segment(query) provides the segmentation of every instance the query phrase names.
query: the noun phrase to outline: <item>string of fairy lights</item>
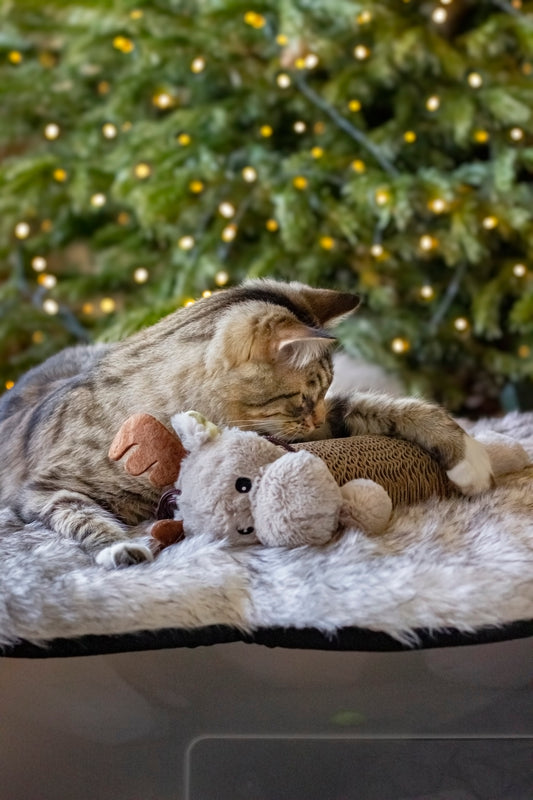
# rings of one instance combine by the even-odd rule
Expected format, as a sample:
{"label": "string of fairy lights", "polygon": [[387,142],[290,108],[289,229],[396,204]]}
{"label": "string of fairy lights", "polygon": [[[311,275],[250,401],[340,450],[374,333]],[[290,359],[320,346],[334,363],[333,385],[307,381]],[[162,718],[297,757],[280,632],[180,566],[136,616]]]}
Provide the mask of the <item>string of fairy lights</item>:
{"label": "string of fairy lights", "polygon": [[[283,33],[275,35],[280,55],[280,67],[273,79],[280,92],[298,89],[298,75],[306,75],[321,66],[321,57],[303,42],[296,43]],[[51,316],[59,314],[61,304],[52,296],[59,278],[51,272],[46,252],[31,258],[31,268],[36,274],[37,285],[48,294],[42,299],[42,310]],[[238,238],[241,212],[236,202],[229,196],[218,203],[216,214],[221,221],[220,240],[228,246]],[[358,97],[346,97],[344,108],[331,113],[333,122],[341,117],[346,121],[345,131],[356,128],[357,115],[364,111],[364,101]],[[170,86],[154,90],[150,98],[152,106],[160,112],[170,112],[179,105],[179,93]],[[51,220],[36,221],[21,219],[14,226],[14,237],[20,243],[29,240],[35,231],[49,232],[53,225]],[[459,199],[434,193],[427,197],[427,208],[436,218],[449,214]],[[418,237],[418,251],[422,259],[438,256],[441,243],[438,233],[428,230]],[[291,124],[295,137],[311,132],[319,139],[330,123],[323,120],[298,119]],[[109,296],[82,304],[83,314],[112,314],[117,308],[116,300]],[[127,120],[122,123],[108,121],[101,125],[102,138],[112,143],[135,124]],[[441,0],[430,12],[430,21],[437,27],[447,25],[454,0]],[[394,203],[394,189],[385,183],[373,192],[376,209],[391,207]],[[431,116],[446,112],[446,98],[435,92],[422,100],[425,109]],[[367,252],[376,265],[391,256],[386,242],[376,240],[368,244]],[[112,39],[112,47],[125,56],[134,52],[137,46],[134,37],[119,35]],[[367,171],[372,154],[369,147],[368,156],[349,159],[347,174],[363,176]],[[251,9],[243,15],[241,23],[257,30],[267,28],[267,17]],[[197,232],[184,230],[175,243],[181,251],[194,253],[197,243]],[[521,146],[526,139],[525,129],[511,121],[505,135],[510,146]],[[62,124],[50,119],[43,127],[42,135],[51,145],[63,136]],[[252,189],[261,179],[260,168],[248,163],[240,171],[241,180]],[[351,55],[359,64],[371,60],[374,52],[368,43],[354,42]],[[480,71],[472,70],[465,75],[464,88],[476,92],[483,89],[486,79]],[[523,282],[531,277],[531,269],[520,260],[509,264],[509,276]],[[417,288],[419,302],[434,303],[439,299],[437,289],[428,281]],[[145,181],[152,176],[154,167],[148,162],[140,160],[131,167],[136,180]],[[409,352],[412,342],[401,334],[390,341],[390,351],[400,356]],[[199,53],[190,60],[190,72],[199,76],[208,70],[209,58]],[[481,228],[490,235],[500,224],[498,213],[488,211],[480,220]],[[319,248],[327,252],[336,250],[343,243],[332,234],[321,234],[318,239]],[[94,191],[88,198],[88,206],[97,211],[106,208],[109,199],[103,191]],[[457,335],[468,335],[473,324],[465,315],[451,319],[451,324]],[[232,279],[227,270],[219,270],[214,276],[213,287],[204,292],[203,297],[224,286]],[[310,176],[296,173],[291,179],[294,190],[304,193],[310,189]],[[141,264],[132,271],[132,282],[141,285],[150,281],[150,270]],[[471,133],[472,141],[479,145],[489,144],[492,133],[484,128],[474,128]],[[200,196],[206,189],[206,179],[200,176],[189,181],[188,189],[192,196]],[[373,23],[374,15],[370,8],[357,13],[356,23],[362,31]],[[175,138],[177,147],[189,148],[194,140],[194,131],[180,131]],[[260,141],[276,134],[273,125],[266,120],[255,132]],[[405,147],[415,146],[420,136],[414,127],[404,131],[402,137]],[[327,156],[325,147],[315,142],[308,151],[314,163]],[[67,168],[59,166],[52,170],[52,180],[61,184],[70,180]],[[264,227],[271,235],[279,231],[280,223],[274,214],[264,219]],[[26,58],[21,51],[13,50],[7,54],[8,62],[16,68]],[[52,54],[40,53],[39,59],[44,69],[53,67],[57,59]],[[113,90],[108,80],[100,80],[95,88],[102,97]],[[524,77],[533,74],[533,64],[525,59],[519,66]],[[131,217],[125,210],[116,215],[119,225],[128,225]],[[134,9],[128,13],[131,20],[142,20],[145,12],[141,9]],[[530,357],[530,348],[523,343],[517,351],[521,358]],[[509,8],[519,13],[523,0],[509,0]],[[42,342],[43,332],[35,331],[33,343]],[[193,298],[184,299],[185,305],[195,302]],[[407,6],[412,0],[402,0]]]}

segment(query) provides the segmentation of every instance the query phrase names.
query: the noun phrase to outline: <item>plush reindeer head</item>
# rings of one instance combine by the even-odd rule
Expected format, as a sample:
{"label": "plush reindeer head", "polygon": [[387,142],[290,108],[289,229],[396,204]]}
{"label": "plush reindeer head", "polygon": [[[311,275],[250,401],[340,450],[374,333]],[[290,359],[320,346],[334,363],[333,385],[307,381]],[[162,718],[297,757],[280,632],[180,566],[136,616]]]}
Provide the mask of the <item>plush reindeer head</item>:
{"label": "plush reindeer head", "polygon": [[117,460],[126,455],[124,467],[132,475],[147,473],[152,483],[162,487],[173,481],[178,497],[173,520],[160,520],[152,527],[152,534],[166,545],[184,535],[207,533],[235,544],[256,543],[271,545],[297,546],[303,544],[322,544],[332,537],[337,528],[343,497],[340,489],[326,465],[320,458],[307,452],[290,452],[253,432],[232,428],[220,429],[193,411],[175,415],[171,420],[177,436],[148,414],[139,414],[127,420],[115,438],[109,452],[110,458]]}

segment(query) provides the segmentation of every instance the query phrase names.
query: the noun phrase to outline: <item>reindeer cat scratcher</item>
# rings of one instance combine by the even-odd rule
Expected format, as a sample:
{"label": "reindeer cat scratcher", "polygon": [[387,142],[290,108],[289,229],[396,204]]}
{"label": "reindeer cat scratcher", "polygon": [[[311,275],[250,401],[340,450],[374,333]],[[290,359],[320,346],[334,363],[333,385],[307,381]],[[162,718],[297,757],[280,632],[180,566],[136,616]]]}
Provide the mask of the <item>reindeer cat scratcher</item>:
{"label": "reindeer cat scratcher", "polygon": [[[422,502],[433,496],[448,497],[458,493],[445,471],[429,453],[414,443],[388,436],[364,435],[302,443],[292,446],[279,440],[229,426],[219,428],[196,411],[176,413],[171,419],[172,432],[149,413],[137,413],[126,419],[114,438],[109,451],[110,460],[122,460],[127,473],[136,477],[143,475],[160,490],[171,481],[173,489],[165,491],[158,506],[158,519],[151,528],[155,549],[181,541],[184,537],[209,533],[213,538],[240,545],[244,540],[265,546],[298,547],[305,545],[325,545],[349,529],[357,529],[368,535],[378,535],[387,529],[394,507]],[[528,455],[516,440],[497,434],[483,437],[482,452],[489,460],[493,476],[519,471],[529,463]]]}
{"label": "reindeer cat scratcher", "polygon": [[[427,646],[492,640],[533,634],[533,468],[529,466],[517,473],[500,477],[494,490],[478,498],[431,498],[422,504],[396,510],[385,535],[370,539],[357,530],[348,531],[340,540],[324,548],[283,549],[248,546],[230,548],[201,536],[164,550],[153,563],[111,572],[96,567],[74,542],[64,541],[35,524],[22,528],[9,509],[0,514],[0,556],[2,563],[0,602],[0,639],[7,654],[18,655],[55,655],[205,644],[238,639],[288,646],[377,649],[395,649],[418,641]],[[500,419],[481,421],[469,427],[473,434],[493,430],[516,438],[533,457],[533,414],[510,414]],[[39,649],[38,644],[53,642],[51,647]]]}
{"label": "reindeer cat scratcher", "polygon": [[[174,489],[165,491],[157,510],[158,520],[151,526],[151,534],[160,545],[167,546],[192,535],[210,533],[213,537],[242,545],[243,538],[267,546],[298,547],[304,545],[324,545],[347,529],[356,528],[370,535],[377,535],[386,529],[394,506],[421,502],[434,495],[446,498],[456,491],[445,472],[429,454],[414,443],[389,437],[365,435],[303,443],[292,446],[280,440],[232,427],[219,428],[196,411],[177,413],[171,418],[172,432],[149,413],[137,413],[126,419],[115,436],[109,450],[110,460],[121,460],[127,473],[136,477],[143,475],[160,490],[172,482]],[[484,446],[495,475],[522,468],[529,459],[522,447],[513,440],[495,434],[491,443]]]}

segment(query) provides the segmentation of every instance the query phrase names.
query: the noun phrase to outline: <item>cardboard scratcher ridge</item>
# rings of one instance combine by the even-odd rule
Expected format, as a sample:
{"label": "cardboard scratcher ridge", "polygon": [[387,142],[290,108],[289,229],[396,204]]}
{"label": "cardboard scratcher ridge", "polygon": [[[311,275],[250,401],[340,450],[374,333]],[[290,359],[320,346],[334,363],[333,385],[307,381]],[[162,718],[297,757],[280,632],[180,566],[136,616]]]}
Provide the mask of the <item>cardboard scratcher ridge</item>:
{"label": "cardboard scratcher ridge", "polygon": [[415,443],[380,435],[362,435],[354,437],[342,438],[292,444],[292,449],[309,451],[324,460],[338,483],[341,485],[353,479],[362,478],[373,480],[383,486],[390,495],[393,505],[407,505],[423,501],[432,496],[449,497],[457,492],[442,468],[429,453]]}

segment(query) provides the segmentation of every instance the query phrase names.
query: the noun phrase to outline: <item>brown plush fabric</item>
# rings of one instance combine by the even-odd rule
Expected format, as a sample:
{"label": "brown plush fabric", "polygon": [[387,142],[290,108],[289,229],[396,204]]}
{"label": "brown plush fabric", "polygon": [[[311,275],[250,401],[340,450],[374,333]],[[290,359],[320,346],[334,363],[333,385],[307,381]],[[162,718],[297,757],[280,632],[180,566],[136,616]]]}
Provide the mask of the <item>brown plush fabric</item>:
{"label": "brown plush fabric", "polygon": [[167,519],[158,519],[151,527],[151,535],[159,544],[163,548],[180,541],[184,538],[183,523],[181,520]]}
{"label": "brown plush fabric", "polygon": [[447,477],[445,472],[427,452],[414,443],[381,435],[362,435],[351,437],[300,443],[290,445],[295,450],[306,449],[324,460],[339,485],[356,478],[364,478],[373,480],[383,486],[390,495],[393,506],[413,504],[427,499],[432,496],[449,497],[455,493],[454,487]]}
{"label": "brown plush fabric", "polygon": [[165,426],[148,413],[139,413],[131,416],[125,421],[116,435],[112,443],[108,454],[110,459],[117,461],[125,455],[124,467],[129,474],[136,476],[147,473],[151,483],[158,488],[172,484],[178,479],[182,459],[187,455],[180,440],[173,431],[169,431]]}

